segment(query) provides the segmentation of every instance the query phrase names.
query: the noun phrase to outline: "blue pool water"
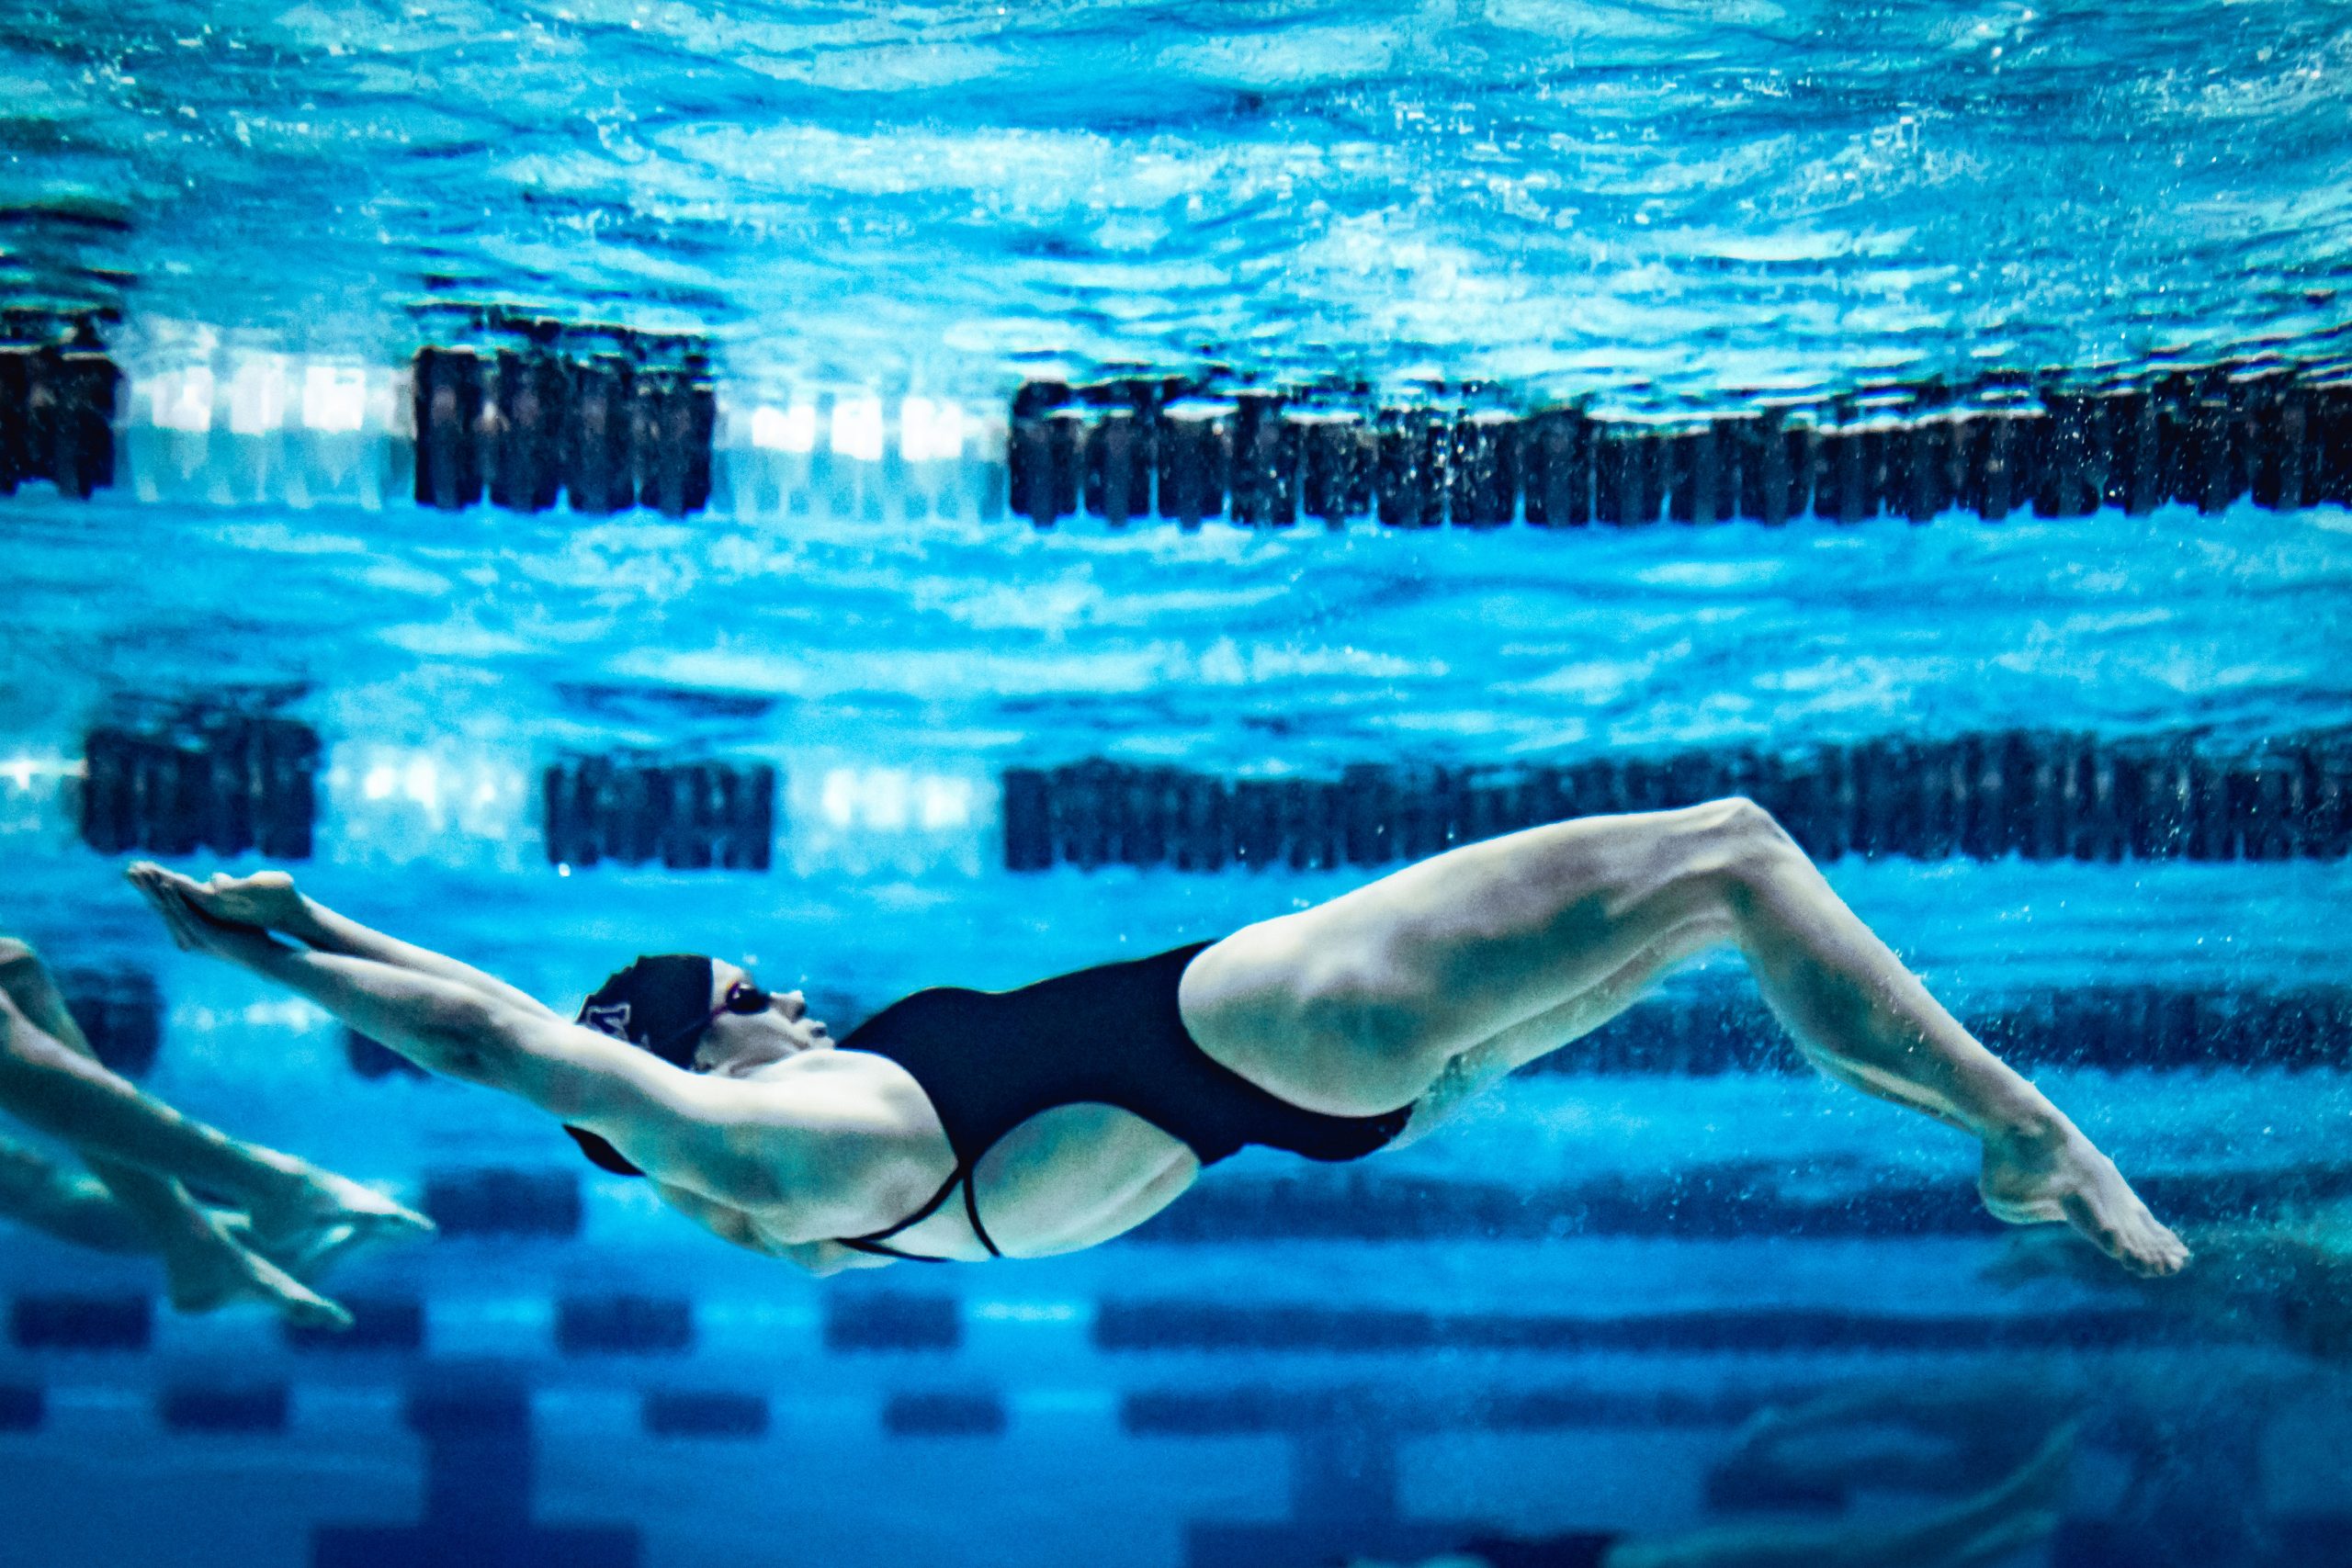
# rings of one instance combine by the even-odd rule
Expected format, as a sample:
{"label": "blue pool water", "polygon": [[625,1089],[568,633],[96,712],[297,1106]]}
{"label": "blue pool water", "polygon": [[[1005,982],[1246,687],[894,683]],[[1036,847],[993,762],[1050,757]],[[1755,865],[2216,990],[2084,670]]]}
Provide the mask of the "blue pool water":
{"label": "blue pool water", "polygon": [[[1599,1043],[1502,1086],[1431,1139],[1336,1171],[1250,1150],[1133,1236],[1066,1258],[810,1279],[722,1245],[577,1159],[546,1119],[476,1089],[364,1073],[333,1020],[171,948],[78,825],[91,732],[193,701],[297,720],[320,737],[311,892],[569,1006],[639,950],[705,949],[802,987],[837,1031],[920,985],[1001,986],[1216,934],[1356,886],[1379,868],[1007,867],[1007,775],[1095,760],[1241,782],[2058,732],[2235,755],[2341,741],[2352,615],[2352,517],[2342,508],[1650,530],[1035,530],[1003,514],[1003,403],[1023,375],[1125,364],[1403,385],[1478,379],[1632,413],[1998,367],[2124,366],[2208,353],[2338,354],[2352,238],[2352,24],[2338,6],[522,6],[41,5],[0,18],[0,305],[102,309],[126,376],[117,484],[85,504],[31,483],[0,504],[0,929],[29,936],[90,995],[153,980],[163,1031],[143,1086],[188,1111],[425,1202],[447,1234],[334,1275],[365,1332],[322,1348],[254,1314],[174,1315],[153,1264],[0,1230],[0,1562],[276,1565],[433,1562],[1311,1563],[1424,1560],[1478,1536],[1897,1526],[2002,1477],[2072,1418],[2075,1461],[2043,1517],[1988,1565],[2352,1562],[2352,1164],[2344,861],[1841,856],[1832,883],[1964,1019],[2120,997],[2197,998],[2210,1026],[2186,1057],[2079,1021],[2022,1039],[2033,1072],[2202,1250],[2181,1280],[2140,1286],[1973,1211],[1967,1142],[1925,1120],[1770,1064],[1600,1073]],[[715,504],[685,520],[413,507],[400,365],[483,302],[707,339],[722,411]],[[585,754],[772,764],[780,782],[769,871],[559,863],[549,852],[542,770]],[[959,399],[972,425],[956,457],[897,464],[756,440],[753,410]],[[267,403],[316,367],[355,373],[370,401],[356,431]],[[1756,1413],[1867,1401],[1767,1465]],[[2301,1065],[2227,1019],[2316,1007]],[[1733,963],[1677,977],[1646,1017],[1738,995]]]}

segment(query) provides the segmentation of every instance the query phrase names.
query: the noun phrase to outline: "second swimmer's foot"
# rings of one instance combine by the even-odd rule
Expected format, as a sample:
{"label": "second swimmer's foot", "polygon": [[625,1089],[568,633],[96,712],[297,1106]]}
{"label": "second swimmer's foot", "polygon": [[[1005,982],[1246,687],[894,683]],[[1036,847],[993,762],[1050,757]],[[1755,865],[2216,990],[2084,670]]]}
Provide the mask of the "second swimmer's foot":
{"label": "second swimmer's foot", "polygon": [[254,1207],[251,1235],[254,1246],[305,1278],[313,1277],[326,1265],[356,1247],[379,1241],[419,1239],[437,1230],[434,1221],[365,1185],[336,1174],[313,1168],[303,1177],[299,1191],[283,1203]]}
{"label": "second swimmer's foot", "polygon": [[201,1314],[248,1301],[271,1306],[288,1321],[302,1326],[341,1331],[352,1325],[352,1316],[340,1304],[312,1291],[273,1262],[246,1246],[225,1222],[216,1217],[209,1223],[209,1234],[167,1258],[169,1300],[182,1313]]}
{"label": "second swimmer's foot", "polygon": [[1996,1217],[2011,1224],[2066,1223],[2128,1269],[2145,1278],[2177,1273],[2190,1258],[2185,1243],[2154,1216],[2109,1159],[2076,1129],[2062,1120],[1985,1138],[1979,1188],[1987,1208]]}

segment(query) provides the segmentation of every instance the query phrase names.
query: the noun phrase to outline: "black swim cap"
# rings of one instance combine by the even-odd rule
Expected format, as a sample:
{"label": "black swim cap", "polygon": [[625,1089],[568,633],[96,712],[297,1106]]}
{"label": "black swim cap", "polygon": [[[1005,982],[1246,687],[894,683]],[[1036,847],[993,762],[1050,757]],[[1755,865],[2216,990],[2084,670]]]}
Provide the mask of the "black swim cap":
{"label": "black swim cap", "polygon": [[[689,1069],[712,1010],[714,963],[708,956],[687,954],[644,955],[613,975],[583,1004],[574,1021],[614,1038],[625,1040],[677,1066]],[[596,1134],[566,1123],[565,1129],[592,1163],[616,1175],[642,1177],[645,1173]]]}

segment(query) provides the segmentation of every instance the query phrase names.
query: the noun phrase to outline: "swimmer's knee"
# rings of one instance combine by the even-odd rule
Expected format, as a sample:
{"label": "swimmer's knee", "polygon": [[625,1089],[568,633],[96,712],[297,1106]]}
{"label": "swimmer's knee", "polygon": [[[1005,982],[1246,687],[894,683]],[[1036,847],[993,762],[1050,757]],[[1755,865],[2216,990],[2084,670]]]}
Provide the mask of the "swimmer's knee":
{"label": "swimmer's knee", "polygon": [[1801,848],[1767,808],[1747,796],[1734,795],[1678,812],[1690,839],[1695,865],[1727,894],[1735,894],[1806,859]]}
{"label": "swimmer's knee", "polygon": [[1748,796],[1737,795],[1717,798],[1689,808],[1686,814],[1698,832],[1736,849],[1769,852],[1795,848],[1793,840],[1767,808]]}

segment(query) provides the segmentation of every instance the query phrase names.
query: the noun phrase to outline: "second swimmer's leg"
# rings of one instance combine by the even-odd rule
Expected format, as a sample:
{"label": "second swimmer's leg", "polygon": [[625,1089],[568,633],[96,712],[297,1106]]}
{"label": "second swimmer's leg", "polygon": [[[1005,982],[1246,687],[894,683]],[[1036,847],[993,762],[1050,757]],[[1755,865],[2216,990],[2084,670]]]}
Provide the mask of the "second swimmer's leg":
{"label": "second swimmer's leg", "polygon": [[[195,1241],[209,1235],[199,1206],[175,1180],[111,1158],[99,1151],[83,1151],[84,1161],[112,1195],[150,1229],[151,1237],[169,1258],[183,1240]],[[0,988],[37,1031],[95,1063],[98,1058],[70,1012],[45,965],[28,946],[13,939],[0,938]]]}
{"label": "second swimmer's leg", "polygon": [[257,1235],[275,1245],[322,1224],[357,1223],[417,1232],[431,1231],[431,1222],[370,1189],[293,1156],[234,1138],[138,1089],[90,1056],[50,1035],[23,1012],[5,987],[0,987],[0,1104],[33,1126],[74,1143],[84,1153],[183,1182],[196,1190],[230,1199],[249,1211]]}
{"label": "second swimmer's leg", "polygon": [[96,1179],[62,1168],[57,1161],[11,1140],[0,1139],[0,1216],[74,1244],[109,1253],[140,1254],[154,1250],[153,1238],[145,1224]]}
{"label": "second swimmer's leg", "polygon": [[[74,1182],[63,1177],[25,1188],[28,1198],[74,1196],[78,1201],[54,1216],[102,1226],[87,1239],[94,1246],[123,1224],[164,1263],[172,1303],[182,1311],[205,1312],[243,1299],[266,1302],[298,1321],[341,1326],[348,1314],[243,1244],[221,1219],[196,1201],[176,1179],[84,1144],[74,1127],[48,1116],[61,1061],[78,1057],[80,1069],[187,1122],[104,1069],[66,1008],[45,967],[28,946],[10,938],[0,941],[0,1106],[30,1108],[27,1119],[74,1143],[97,1181]],[[200,1123],[186,1123],[208,1138],[242,1148]],[[90,1200],[106,1198],[113,1214],[101,1216]]]}

